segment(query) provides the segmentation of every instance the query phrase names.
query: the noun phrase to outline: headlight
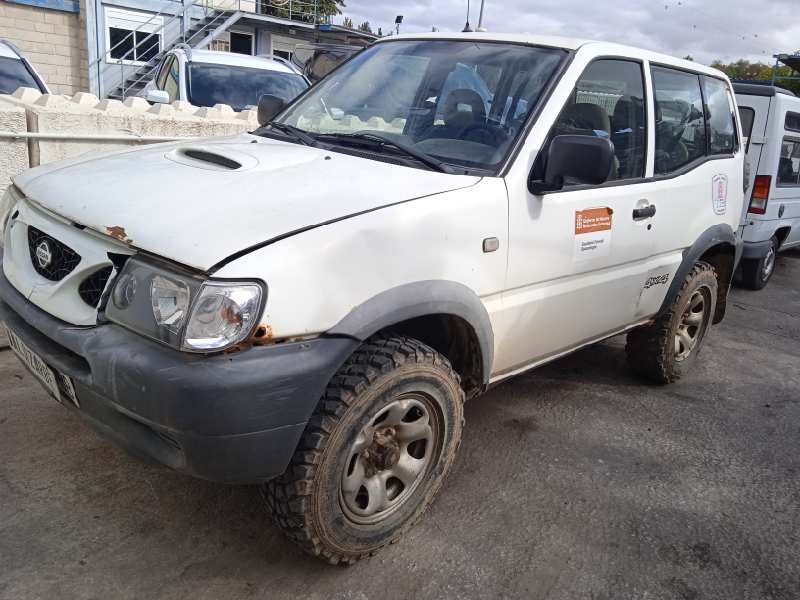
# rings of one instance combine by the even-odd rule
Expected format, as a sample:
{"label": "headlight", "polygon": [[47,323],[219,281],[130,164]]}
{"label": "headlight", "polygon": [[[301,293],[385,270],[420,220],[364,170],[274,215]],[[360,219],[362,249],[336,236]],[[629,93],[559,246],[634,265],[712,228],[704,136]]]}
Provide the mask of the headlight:
{"label": "headlight", "polygon": [[4,247],[5,230],[8,222],[13,210],[20,199],[19,191],[11,184],[0,199],[0,250]]}
{"label": "headlight", "polygon": [[185,349],[201,351],[226,347],[241,341],[252,331],[260,314],[261,300],[261,287],[256,283],[205,282],[202,287],[199,295],[194,303],[186,330],[183,345]]}
{"label": "headlight", "polygon": [[189,273],[181,273],[173,267],[130,258],[117,278],[106,309],[107,318],[142,334],[180,349],[193,352],[210,352],[222,350],[246,339],[254,328],[260,315],[265,295],[263,285],[257,282],[242,282],[206,280]]}

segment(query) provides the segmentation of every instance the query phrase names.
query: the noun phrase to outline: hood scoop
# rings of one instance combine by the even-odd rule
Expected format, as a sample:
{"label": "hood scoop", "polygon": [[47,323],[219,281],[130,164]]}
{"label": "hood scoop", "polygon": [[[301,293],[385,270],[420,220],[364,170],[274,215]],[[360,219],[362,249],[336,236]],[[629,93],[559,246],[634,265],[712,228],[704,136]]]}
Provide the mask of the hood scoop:
{"label": "hood scoop", "polygon": [[248,170],[258,165],[258,160],[253,156],[246,153],[226,148],[222,149],[219,145],[214,148],[199,146],[193,147],[183,147],[175,149],[165,154],[165,158],[177,163],[187,166],[209,170],[234,172]]}

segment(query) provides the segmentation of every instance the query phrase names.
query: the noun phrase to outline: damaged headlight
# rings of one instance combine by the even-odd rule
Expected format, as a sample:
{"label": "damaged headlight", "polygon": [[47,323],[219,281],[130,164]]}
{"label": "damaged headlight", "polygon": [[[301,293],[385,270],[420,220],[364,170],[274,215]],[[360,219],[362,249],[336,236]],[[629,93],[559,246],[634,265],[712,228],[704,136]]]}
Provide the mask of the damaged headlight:
{"label": "damaged headlight", "polygon": [[265,297],[264,285],[254,281],[236,281],[208,280],[188,272],[182,273],[170,266],[133,258],[128,260],[117,278],[106,309],[107,319],[176,348],[192,352],[215,352],[239,343],[249,336],[257,324]]}

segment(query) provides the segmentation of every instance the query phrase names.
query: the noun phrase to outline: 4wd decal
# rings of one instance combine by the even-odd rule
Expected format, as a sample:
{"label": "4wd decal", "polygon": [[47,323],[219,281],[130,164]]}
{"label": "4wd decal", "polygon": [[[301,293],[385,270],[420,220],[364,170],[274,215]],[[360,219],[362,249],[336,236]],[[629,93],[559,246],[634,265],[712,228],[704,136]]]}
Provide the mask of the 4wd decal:
{"label": "4wd decal", "polygon": [[669,273],[663,274],[649,277],[645,282],[644,289],[648,289],[656,285],[666,285],[669,279]]}
{"label": "4wd decal", "polygon": [[610,250],[612,227],[612,219],[613,209],[606,207],[587,209],[575,212],[575,225],[574,230],[575,236],[573,260],[584,260],[599,257],[609,256]]}
{"label": "4wd decal", "polygon": [[712,202],[714,213],[718,215],[722,215],[726,213],[727,209],[727,199],[728,177],[722,174],[716,174],[712,180]]}

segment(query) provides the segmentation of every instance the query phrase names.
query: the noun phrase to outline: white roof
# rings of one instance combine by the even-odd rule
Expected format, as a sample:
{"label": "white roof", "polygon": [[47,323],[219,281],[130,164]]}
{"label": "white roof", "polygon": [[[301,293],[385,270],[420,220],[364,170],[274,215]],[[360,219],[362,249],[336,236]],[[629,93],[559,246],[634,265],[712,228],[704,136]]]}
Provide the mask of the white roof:
{"label": "white roof", "polygon": [[285,65],[268,57],[254,56],[222,51],[196,50],[191,50],[191,62],[258,68],[277,71],[287,73],[296,73]]}
{"label": "white roof", "polygon": [[12,58],[19,59],[19,57],[15,51],[3,40],[0,40],[0,57],[7,58]]}
{"label": "white roof", "polygon": [[432,40],[460,40],[505,42],[575,50],[586,47],[592,47],[598,54],[617,55],[646,59],[650,61],[726,78],[725,74],[720,71],[696,62],[686,60],[636,47],[601,41],[576,38],[543,35],[485,32],[465,32],[450,33],[434,32],[436,33],[404,34],[381,38],[375,43],[387,43],[392,41],[421,39]]}

